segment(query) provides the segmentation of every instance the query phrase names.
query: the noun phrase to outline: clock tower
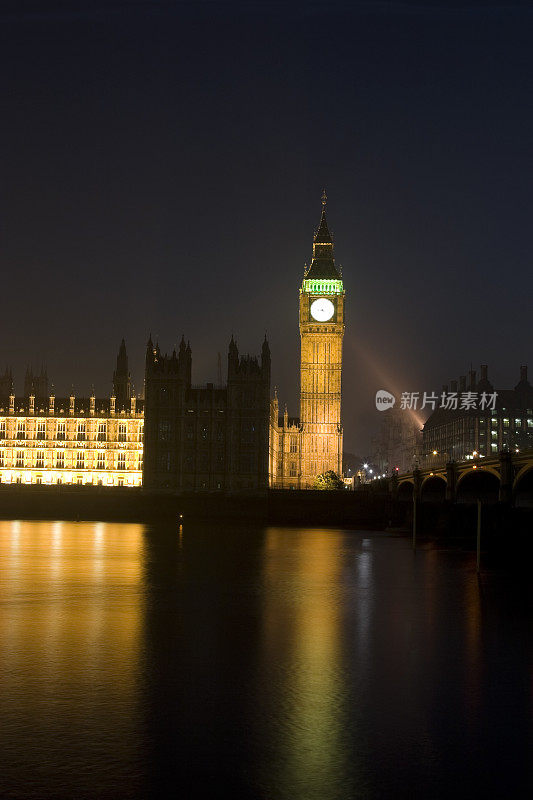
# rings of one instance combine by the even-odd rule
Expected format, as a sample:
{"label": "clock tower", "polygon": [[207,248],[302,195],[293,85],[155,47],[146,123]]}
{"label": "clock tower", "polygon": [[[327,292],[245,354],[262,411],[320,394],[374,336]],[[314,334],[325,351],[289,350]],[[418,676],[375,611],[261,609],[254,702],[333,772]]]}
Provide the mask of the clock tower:
{"label": "clock tower", "polygon": [[312,261],[305,271],[299,297],[299,322],[301,342],[300,449],[300,484],[302,488],[312,488],[317,475],[330,470],[342,475],[341,377],[344,324],[344,291],[341,271],[335,266],[333,241],[326,219],[326,192],[322,197],[322,212],[319,226],[314,237]]}

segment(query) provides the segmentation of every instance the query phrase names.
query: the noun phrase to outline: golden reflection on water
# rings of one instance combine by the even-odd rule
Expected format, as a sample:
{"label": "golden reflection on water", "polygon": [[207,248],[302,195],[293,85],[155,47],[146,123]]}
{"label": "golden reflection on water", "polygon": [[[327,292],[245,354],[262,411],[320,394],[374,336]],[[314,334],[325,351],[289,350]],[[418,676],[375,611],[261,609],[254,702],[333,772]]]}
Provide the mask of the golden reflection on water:
{"label": "golden reflection on water", "polygon": [[[117,645],[107,656],[106,668],[121,676],[138,643],[141,610],[137,601],[142,570],[142,526],[98,523],[46,522],[14,522],[0,522],[0,557],[2,568],[0,594],[3,610],[0,620],[0,639],[5,642],[8,627],[11,646],[7,655],[24,673],[28,671],[28,654],[37,663],[44,659],[50,669],[60,669],[59,654],[56,660],[45,655],[52,652],[57,639],[61,639],[62,647],[71,643],[78,656],[97,652],[110,634]],[[72,668],[82,672],[87,665],[81,657],[72,658]],[[124,589],[130,590],[125,603],[116,604],[117,595],[124,597]],[[28,603],[33,609],[28,616]]]}
{"label": "golden reflection on water", "polygon": [[[17,704],[19,719],[27,719],[29,739],[34,743],[27,751],[28,767],[56,771],[63,766],[63,754],[44,740],[55,723],[59,728],[71,726],[78,734],[74,743],[86,757],[94,750],[105,746],[106,735],[115,739],[120,730],[124,744],[133,733],[134,723],[131,712],[136,704],[143,605],[140,587],[144,546],[142,525],[89,522],[60,522],[0,521],[0,650],[2,681],[0,700],[0,719],[5,704]],[[41,747],[47,747],[47,765],[30,763]],[[9,731],[4,728],[0,736],[1,749],[10,751]],[[97,719],[102,739],[98,743],[92,740],[90,730]]]}
{"label": "golden reflection on water", "polygon": [[[299,797],[327,797],[341,772],[346,774],[340,741],[344,724],[342,699],[345,695],[341,641],[342,606],[339,589],[342,585],[343,551],[341,542],[342,534],[310,530],[300,537],[281,529],[267,529],[265,538],[263,580],[265,603],[263,610],[262,668],[269,671],[262,679],[272,693],[269,707],[278,709],[279,716],[272,721],[271,737],[278,754],[270,766],[278,773],[264,778],[268,786],[271,776],[279,788],[288,787]],[[274,664],[271,657],[274,652],[277,656]]]}
{"label": "golden reflection on water", "polygon": [[[122,797],[126,785],[130,797],[154,797],[147,789],[165,772],[171,797],[190,776],[218,791],[214,776],[222,767],[238,786],[253,787],[253,796],[297,800],[374,796],[394,797],[407,764],[430,787],[423,796],[431,797],[459,762],[461,781],[472,779],[472,752],[477,759],[476,788],[481,771],[483,747],[494,741],[486,725],[496,693],[489,686],[492,673],[508,675],[500,706],[524,710],[519,741],[530,735],[531,695],[521,690],[525,670],[521,636],[529,635],[482,593],[467,556],[423,546],[414,554],[408,540],[363,532],[271,528],[244,535],[241,528],[149,529],[133,524],[0,521],[0,751],[7,767],[0,771],[0,797],[6,785],[23,782],[23,800],[42,797],[42,787],[54,785],[54,798]],[[443,756],[453,739],[461,743],[448,763]],[[500,639],[506,632],[510,657],[501,658]]]}

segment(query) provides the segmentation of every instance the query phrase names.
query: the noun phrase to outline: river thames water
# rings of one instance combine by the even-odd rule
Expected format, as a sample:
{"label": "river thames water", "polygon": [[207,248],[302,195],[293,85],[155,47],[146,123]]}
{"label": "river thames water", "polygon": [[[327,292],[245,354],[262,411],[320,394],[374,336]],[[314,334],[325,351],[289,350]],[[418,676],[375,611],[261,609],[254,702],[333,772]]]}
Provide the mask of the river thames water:
{"label": "river thames water", "polygon": [[533,734],[533,643],[530,593],[520,582],[496,573],[484,573],[478,581],[472,555],[426,545],[413,554],[408,539],[381,533],[339,530],[185,524],[183,528],[108,523],[4,521],[0,523],[0,792],[1,798],[80,798],[223,797],[274,800],[325,800],[357,798],[531,797]]}

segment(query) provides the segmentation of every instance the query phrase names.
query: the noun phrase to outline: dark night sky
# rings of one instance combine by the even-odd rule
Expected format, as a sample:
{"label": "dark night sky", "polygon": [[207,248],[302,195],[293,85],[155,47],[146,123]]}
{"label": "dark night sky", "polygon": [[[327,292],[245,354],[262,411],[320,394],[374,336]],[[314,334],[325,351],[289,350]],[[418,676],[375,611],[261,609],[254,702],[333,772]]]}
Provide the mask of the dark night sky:
{"label": "dark night sky", "polygon": [[344,357],[345,449],[363,452],[379,415],[374,409],[375,390],[437,389],[473,364],[489,363],[489,375],[499,387],[515,385],[520,363],[533,363],[531,319],[533,84],[533,12],[530,4],[426,3],[258,4],[146,2],[17,3],[0,10],[1,163],[0,246],[3,291],[0,366],[12,364],[20,391],[26,364],[46,362],[58,395],[75,386],[77,394],[108,392],[120,337],[126,337],[136,388],[141,389],[145,343],[150,330],[167,350],[185,333],[193,348],[193,382],[217,379],[217,351],[224,359],[232,330],[242,352],[258,352],[266,329],[273,351],[273,382],[296,414],[299,377],[298,290],[320,212],[320,191],[326,185],[337,259],[343,265],[348,304]]}

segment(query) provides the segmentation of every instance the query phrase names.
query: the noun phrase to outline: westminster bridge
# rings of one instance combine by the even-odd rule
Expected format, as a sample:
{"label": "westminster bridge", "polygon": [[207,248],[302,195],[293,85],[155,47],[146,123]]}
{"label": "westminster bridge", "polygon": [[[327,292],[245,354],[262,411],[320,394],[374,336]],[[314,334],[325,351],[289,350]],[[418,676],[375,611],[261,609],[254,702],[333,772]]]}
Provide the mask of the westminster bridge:
{"label": "westminster bridge", "polygon": [[415,498],[422,502],[436,502],[465,503],[474,502],[479,499],[486,503],[501,503],[514,506],[533,506],[533,448],[519,452],[504,452],[486,457],[476,454],[463,461],[451,461],[437,454],[427,456],[422,464],[410,472],[389,478],[389,486],[393,499],[404,501]]}

